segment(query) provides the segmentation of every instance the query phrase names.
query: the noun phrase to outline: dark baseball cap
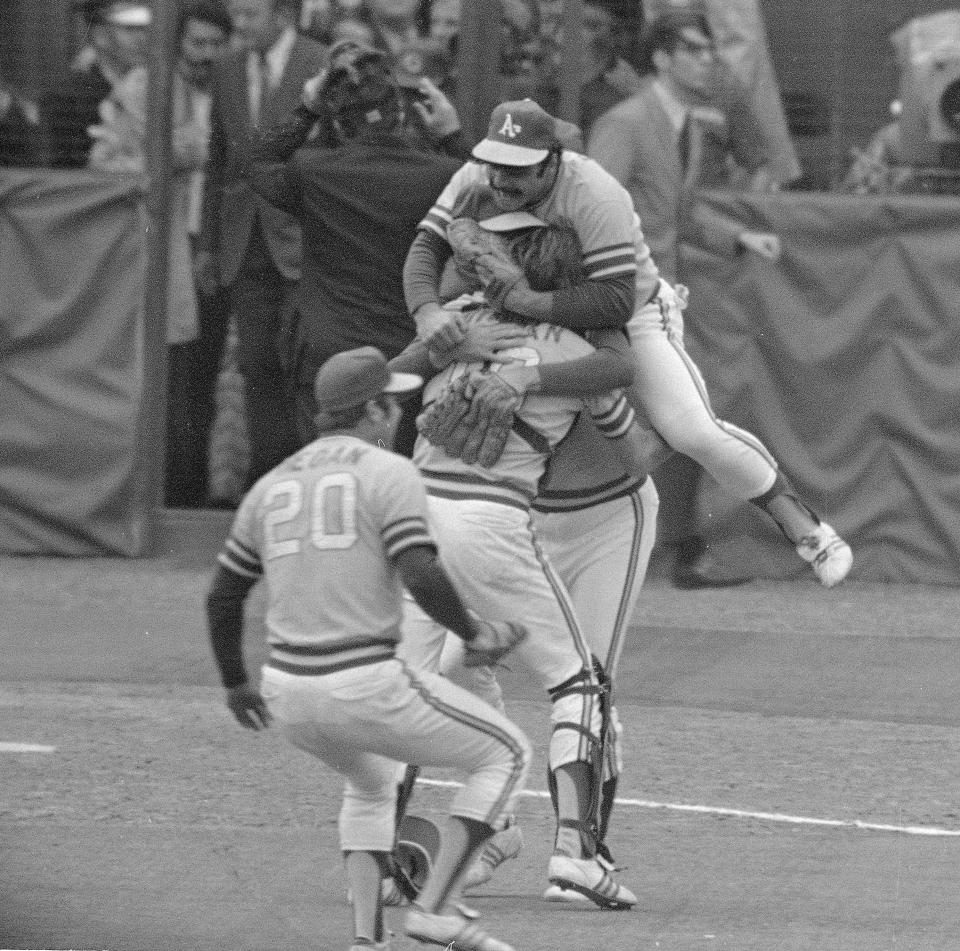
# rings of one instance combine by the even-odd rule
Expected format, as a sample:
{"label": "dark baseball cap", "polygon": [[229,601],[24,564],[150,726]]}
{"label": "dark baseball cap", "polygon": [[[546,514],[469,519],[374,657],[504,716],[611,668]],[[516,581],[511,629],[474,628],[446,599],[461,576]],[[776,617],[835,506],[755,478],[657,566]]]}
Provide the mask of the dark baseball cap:
{"label": "dark baseball cap", "polygon": [[318,412],[333,415],[363,404],[383,393],[406,393],[420,388],[423,384],[422,378],[415,374],[391,372],[386,358],[380,350],[370,345],[338,353],[329,359],[319,368],[314,381],[314,396]]}
{"label": "dark baseball cap", "polygon": [[486,137],[473,148],[472,155],[478,160],[506,166],[526,167],[538,164],[546,158],[559,144],[555,119],[533,100],[529,99],[506,102],[496,106],[492,112]]}

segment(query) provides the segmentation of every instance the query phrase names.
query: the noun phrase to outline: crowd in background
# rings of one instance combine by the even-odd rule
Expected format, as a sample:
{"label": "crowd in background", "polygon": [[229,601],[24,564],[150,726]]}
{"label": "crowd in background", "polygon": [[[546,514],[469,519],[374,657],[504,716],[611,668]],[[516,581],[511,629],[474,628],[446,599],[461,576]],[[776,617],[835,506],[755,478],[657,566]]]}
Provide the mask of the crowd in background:
{"label": "crowd in background", "polygon": [[[172,97],[172,202],[168,318],[169,368],[166,502],[171,506],[233,505],[249,482],[297,445],[295,432],[276,425],[283,396],[274,384],[282,376],[275,341],[284,333],[300,267],[288,250],[299,240],[292,222],[250,193],[226,231],[239,242],[234,259],[213,264],[203,229],[210,216],[207,177],[232,179],[243,159],[228,146],[253,129],[279,121],[297,104],[303,83],[320,69],[327,49],[346,39],[382,50],[413,89],[425,76],[442,102],[457,103],[457,52],[463,0],[182,0]],[[147,43],[151,18],[150,4],[132,0],[73,0],[82,36],[66,82],[29,97],[0,77],[0,164],[142,173],[146,169]],[[625,101],[633,102],[657,71],[640,41],[655,4],[628,0],[585,0],[578,145],[585,149],[598,122]],[[748,86],[711,51],[712,87],[696,106],[704,116],[718,110],[730,125],[708,184],[772,191],[799,179],[801,171],[787,141],[786,158],[779,163]],[[500,51],[501,99],[532,98],[554,113],[560,100],[563,5],[562,0],[503,0]],[[239,80],[242,122],[229,118],[220,81],[219,140],[215,129],[211,147],[211,86],[217,63],[232,63],[247,76]],[[261,77],[251,72],[249,56],[268,47],[257,34],[265,8],[279,16]],[[416,146],[442,152],[428,134]],[[688,6],[708,12],[705,0],[690,0]],[[710,26],[722,35],[726,25],[715,20]]]}

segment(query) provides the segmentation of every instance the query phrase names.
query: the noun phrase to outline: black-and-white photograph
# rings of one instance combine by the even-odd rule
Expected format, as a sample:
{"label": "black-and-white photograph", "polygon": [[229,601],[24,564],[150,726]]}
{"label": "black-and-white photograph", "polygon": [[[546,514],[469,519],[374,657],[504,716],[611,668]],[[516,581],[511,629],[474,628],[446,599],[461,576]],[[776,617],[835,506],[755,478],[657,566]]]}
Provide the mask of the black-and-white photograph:
{"label": "black-and-white photograph", "polygon": [[960,934],[960,3],[932,0],[3,0],[0,4],[0,951],[957,951]]}

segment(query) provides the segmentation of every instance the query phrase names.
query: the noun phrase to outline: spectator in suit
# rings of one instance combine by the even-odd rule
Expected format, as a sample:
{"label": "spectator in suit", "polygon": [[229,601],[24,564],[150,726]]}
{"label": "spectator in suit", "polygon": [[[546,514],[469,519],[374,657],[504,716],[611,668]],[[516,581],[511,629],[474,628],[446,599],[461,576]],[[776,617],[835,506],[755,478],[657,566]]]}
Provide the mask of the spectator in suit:
{"label": "spectator in suit", "polygon": [[250,458],[248,482],[253,483],[299,446],[286,384],[286,339],[301,262],[301,232],[297,221],[253,192],[242,171],[248,166],[251,133],[259,127],[266,128],[291,111],[300,100],[305,82],[319,72],[326,62],[326,48],[296,31],[297,4],[292,0],[228,0],[238,48],[219,62],[213,71],[210,152],[198,268],[208,282],[214,280],[227,289],[237,337],[237,359],[244,378]]}
{"label": "spectator in suit", "polygon": [[653,74],[634,95],[607,112],[594,126],[588,142],[588,153],[616,177],[631,193],[651,252],[661,274],[672,284],[683,278],[677,271],[681,234],[697,231],[722,253],[735,253],[742,248],[769,257],[777,247],[772,235],[761,235],[715,219],[695,200],[698,188],[728,186],[736,179],[739,168],[746,171],[759,191],[766,187],[765,167],[767,152],[761,130],[739,97],[733,97],[729,84],[717,81],[714,40],[704,16],[685,11],[659,16],[646,31],[644,46]]}
{"label": "spectator in suit", "polygon": [[87,130],[99,121],[99,106],[130,70],[146,64],[147,48],[147,30],[151,21],[151,10],[148,4],[131,0],[75,0],[73,7],[83,18],[88,32],[88,41],[74,61],[64,87],[47,91],[41,98],[40,109],[50,134],[51,153],[50,162],[55,167],[80,168],[86,166],[93,141]]}
{"label": "spectator in suit", "polygon": [[[685,236],[695,236],[720,254],[731,255],[747,252],[775,261],[781,251],[777,235],[752,230],[713,214],[697,198],[698,188],[731,185],[732,170],[743,168],[759,190],[770,183],[765,171],[767,154],[760,126],[725,96],[729,87],[716,85],[714,40],[706,17],[690,10],[660,14],[647,29],[644,46],[654,76],[636,94],[609,110],[596,123],[588,141],[588,152],[630,191],[650,252],[662,276],[673,285],[682,279],[679,245]],[[674,580],[680,587],[700,587],[749,580],[723,571],[713,560],[694,525],[695,500],[700,470],[690,476],[691,494],[681,509],[688,521],[679,547]],[[703,464],[699,448],[688,453]]]}

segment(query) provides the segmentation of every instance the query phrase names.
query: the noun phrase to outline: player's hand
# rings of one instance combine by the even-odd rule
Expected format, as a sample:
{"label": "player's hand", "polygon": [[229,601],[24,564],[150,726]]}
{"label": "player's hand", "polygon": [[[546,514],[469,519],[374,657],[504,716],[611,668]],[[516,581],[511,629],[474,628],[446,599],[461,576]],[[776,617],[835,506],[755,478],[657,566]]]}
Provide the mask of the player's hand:
{"label": "player's hand", "polygon": [[453,104],[434,83],[425,77],[419,79],[418,88],[423,97],[423,101],[414,101],[413,106],[427,131],[438,140],[442,139],[460,130],[461,124],[457,110]]}
{"label": "player's hand", "polygon": [[464,663],[465,667],[494,666],[528,637],[528,629],[522,625],[508,622],[494,622],[483,620],[471,612],[475,621],[476,634],[473,639],[465,642],[465,652]]}
{"label": "player's hand", "polygon": [[412,315],[419,335],[424,338],[428,338],[431,334],[442,326],[448,321],[450,314],[437,302],[430,302],[419,306]]}
{"label": "player's hand", "polygon": [[244,683],[227,689],[227,705],[234,716],[243,727],[255,730],[259,730],[268,726],[271,721],[271,717],[265,701],[259,692],[248,683]]}
{"label": "player's hand", "polygon": [[751,231],[745,231],[739,235],[739,243],[748,250],[770,261],[775,262],[779,260],[781,253],[781,243],[777,234]]}
{"label": "player's hand", "polygon": [[[459,318],[457,322],[458,339],[454,341],[444,350],[437,353],[437,357],[445,359],[446,363],[437,365],[445,365],[451,362],[499,361],[502,353],[525,342],[529,336],[529,332],[524,328],[495,319],[492,315],[486,314],[472,319]],[[434,358],[434,348],[431,342],[430,351],[432,361]]]}

